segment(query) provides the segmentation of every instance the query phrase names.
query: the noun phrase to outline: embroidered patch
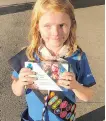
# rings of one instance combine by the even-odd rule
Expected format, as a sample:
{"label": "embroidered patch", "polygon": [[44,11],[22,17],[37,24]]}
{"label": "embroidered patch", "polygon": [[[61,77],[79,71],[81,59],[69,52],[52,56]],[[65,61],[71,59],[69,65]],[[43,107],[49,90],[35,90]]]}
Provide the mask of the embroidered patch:
{"label": "embroidered patch", "polygon": [[68,104],[68,102],[67,101],[63,101],[60,105],[60,108],[66,108]]}
{"label": "embroidered patch", "polygon": [[68,104],[66,108],[66,112],[67,111],[71,110],[72,104]]}
{"label": "embroidered patch", "polygon": [[50,92],[49,99],[50,99],[55,96],[55,93],[54,92]]}
{"label": "embroidered patch", "polygon": [[63,118],[67,115],[67,111],[64,111],[60,112],[60,117]]}
{"label": "embroidered patch", "polygon": [[[53,93],[51,93],[51,96],[55,96],[53,97],[50,99],[49,100],[48,104],[48,108],[50,108],[53,113],[57,116],[64,120],[70,121],[74,121],[75,117],[75,113],[76,109],[75,111],[76,107],[76,104],[68,99],[66,98],[68,97],[62,98],[60,94],[59,96],[57,91],[56,94],[55,92]],[[53,94],[55,93],[55,95]]]}
{"label": "embroidered patch", "polygon": [[70,119],[70,118],[72,114],[73,113],[69,112],[66,117],[67,120]]}
{"label": "embroidered patch", "polygon": [[50,105],[51,106],[55,101],[56,103],[56,101],[58,98],[58,96],[55,96],[49,100],[48,105]]}
{"label": "embroidered patch", "polygon": [[62,109],[58,108],[54,110],[55,115],[56,114],[60,114],[61,110]]}
{"label": "embroidered patch", "polygon": [[73,114],[70,119],[70,121],[73,121],[75,116],[74,114]]}
{"label": "embroidered patch", "polygon": [[52,109],[56,109],[60,104],[62,101],[62,99],[58,99],[52,106]]}

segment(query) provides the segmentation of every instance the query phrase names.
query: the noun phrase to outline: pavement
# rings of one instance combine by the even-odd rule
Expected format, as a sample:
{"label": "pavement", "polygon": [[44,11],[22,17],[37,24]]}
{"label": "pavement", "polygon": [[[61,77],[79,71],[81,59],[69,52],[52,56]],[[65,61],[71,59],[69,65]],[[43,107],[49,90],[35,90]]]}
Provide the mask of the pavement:
{"label": "pavement", "polygon": [[35,0],[7,0],[9,1],[0,0],[0,6],[3,6],[1,7],[6,6],[15,4],[19,4],[32,2],[37,1]]}
{"label": "pavement", "polygon": [[[77,120],[80,121],[101,121],[105,120],[104,112],[105,98],[104,94],[105,94],[105,86],[104,61],[104,47],[105,43],[104,38],[104,30],[105,32],[104,25],[105,20],[104,17],[104,11],[105,7],[104,5],[101,5],[97,6],[93,6],[84,8],[76,9],[75,8],[75,12],[77,23],[77,40],[82,49],[86,52],[92,71],[97,83],[94,87],[93,86],[95,94],[91,102],[82,102],[78,100],[77,101]],[[27,39],[30,25],[31,10],[23,10],[25,11],[11,13],[7,14],[4,14],[0,16],[0,63],[1,67],[0,74],[0,121],[20,121],[20,113],[24,110],[26,105],[25,98],[26,97],[17,97],[12,93],[11,86],[11,72],[12,70],[8,64],[7,60],[20,51],[20,49],[28,43]],[[0,3],[1,5],[6,6],[7,4],[2,2],[4,0],[1,0]],[[13,4],[12,0],[8,0],[8,4],[12,4]],[[17,1],[17,5],[21,3],[22,1],[18,0],[20,1]],[[24,0],[23,1],[28,3],[30,1]]]}

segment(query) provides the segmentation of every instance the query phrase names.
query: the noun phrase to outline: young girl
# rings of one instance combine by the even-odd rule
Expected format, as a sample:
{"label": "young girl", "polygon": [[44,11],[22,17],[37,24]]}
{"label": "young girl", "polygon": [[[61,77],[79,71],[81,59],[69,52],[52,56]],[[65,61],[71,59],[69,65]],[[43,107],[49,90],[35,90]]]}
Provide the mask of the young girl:
{"label": "young girl", "polygon": [[[70,0],[37,0],[32,12],[30,38],[30,45],[21,51],[16,55],[9,60],[9,62],[13,68],[14,70],[12,76],[12,88],[13,92],[16,96],[20,96],[24,94],[25,91],[26,93],[26,99],[28,107],[26,111],[23,113],[21,121],[39,121],[43,120],[48,121],[74,121],[75,119],[75,107],[76,109],[75,100],[75,95],[81,100],[86,101],[90,100],[92,98],[93,92],[91,86],[95,85],[95,81],[90,69],[86,56],[86,55],[77,44],[76,41],[76,22],[74,14],[74,9],[72,5],[69,1]],[[48,102],[48,100],[44,99],[44,100],[39,97],[45,93],[41,92],[40,94],[38,87],[34,84],[34,78],[27,75],[32,75],[36,73],[31,70],[31,69],[25,67],[24,65],[25,61],[31,61],[38,62],[51,60],[58,61],[56,60],[61,61],[61,59],[67,61],[67,62],[69,66],[68,72],[64,72],[59,78],[56,83],[63,89],[63,92],[61,92],[51,91],[51,92],[48,97],[51,95],[51,103],[49,99],[49,103],[50,105],[56,98],[60,98],[56,104],[52,107],[51,108],[49,104],[49,108],[45,104],[44,106],[43,101]],[[73,69],[73,72],[70,71],[70,63]],[[42,112],[43,110],[43,114],[42,116]],[[54,95],[55,99],[53,97]]]}

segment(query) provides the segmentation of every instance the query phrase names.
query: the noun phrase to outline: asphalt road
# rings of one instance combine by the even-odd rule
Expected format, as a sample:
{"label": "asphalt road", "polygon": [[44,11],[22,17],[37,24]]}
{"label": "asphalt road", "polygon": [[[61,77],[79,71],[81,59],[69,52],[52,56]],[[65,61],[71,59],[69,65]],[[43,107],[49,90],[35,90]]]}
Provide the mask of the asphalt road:
{"label": "asphalt road", "polygon": [[[85,102],[78,101],[77,104],[77,115],[78,121],[103,121],[104,119],[104,92],[105,94],[104,87],[104,43],[105,45],[104,38],[104,5],[99,5],[101,6],[96,6],[84,8],[76,9],[75,11],[77,23],[77,39],[79,44],[86,53],[93,73],[95,77],[97,83],[95,87],[94,86],[95,94],[95,95],[92,101],[87,103]],[[8,64],[7,61],[10,57],[18,52],[23,46],[27,45],[27,37],[29,30],[30,22],[31,10],[27,10],[27,11],[18,12],[14,13],[6,14],[0,16],[0,63],[1,67],[0,72],[0,121],[20,121],[19,117],[21,112],[25,109],[25,102],[24,97],[17,97],[12,93],[11,88],[11,78],[10,80],[11,73],[11,69]]]}

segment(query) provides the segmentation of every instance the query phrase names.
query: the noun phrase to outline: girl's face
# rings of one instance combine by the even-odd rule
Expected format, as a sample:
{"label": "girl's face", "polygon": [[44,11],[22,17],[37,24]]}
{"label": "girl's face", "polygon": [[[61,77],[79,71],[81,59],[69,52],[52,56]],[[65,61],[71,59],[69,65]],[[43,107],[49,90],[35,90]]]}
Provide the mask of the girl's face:
{"label": "girl's face", "polygon": [[43,39],[47,48],[52,49],[50,48],[62,47],[64,43],[67,39],[69,35],[71,25],[71,21],[69,15],[65,13],[59,12],[47,11],[49,12],[47,12],[41,16],[40,20],[39,21],[39,29],[41,36]]}

